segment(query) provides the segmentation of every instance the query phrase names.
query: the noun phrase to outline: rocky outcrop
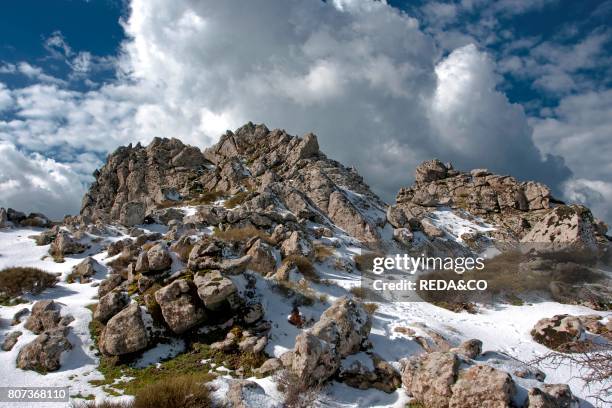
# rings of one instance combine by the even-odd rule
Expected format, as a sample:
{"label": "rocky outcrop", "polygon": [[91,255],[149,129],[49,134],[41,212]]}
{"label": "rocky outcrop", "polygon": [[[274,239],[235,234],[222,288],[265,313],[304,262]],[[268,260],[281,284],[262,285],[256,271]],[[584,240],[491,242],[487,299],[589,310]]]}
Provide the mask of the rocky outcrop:
{"label": "rocky outcrop", "polygon": [[376,354],[364,356],[362,359],[354,359],[350,361],[344,360],[338,373],[338,379],[346,384],[355,388],[364,389],[374,388],[388,393],[392,393],[401,387],[401,376],[393,366]]}
{"label": "rocky outcrop", "polygon": [[172,259],[166,247],[163,244],[159,243],[151,247],[147,252],[147,264],[146,271],[157,272],[169,269],[172,263]]}
{"label": "rocky outcrop", "polygon": [[206,318],[206,313],[202,304],[197,294],[197,289],[193,283],[184,279],[178,279],[161,289],[155,292],[155,299],[159,305],[165,321],[174,333],[180,334],[202,323]]}
{"label": "rocky outcrop", "polygon": [[199,149],[185,145],[177,139],[165,139],[155,138],[148,147],[143,147],[139,144],[134,146],[121,147],[109,156],[105,165],[94,173],[95,181],[83,199],[81,215],[89,219],[106,221],[117,220],[125,225],[129,226],[143,223],[146,214],[155,209],[157,205],[189,195],[190,181],[198,177],[198,171],[208,164]]}
{"label": "rocky outcrop", "polygon": [[[326,218],[360,241],[374,242],[379,239],[378,228],[384,225],[384,203],[372,192],[357,173],[328,158],[320,152],[316,136],[310,133],[301,138],[289,135],[281,130],[270,131],[264,126],[250,123],[233,132],[229,132],[222,136],[218,143],[202,152],[175,139],[155,139],[147,148],[139,145],[122,147],[109,156],[106,164],[95,174],[96,180],[84,198],[81,213],[83,220],[117,221],[128,226],[150,221],[167,222],[175,220],[216,226],[224,222],[268,228],[281,221],[305,219],[327,222]],[[158,207],[187,201],[203,204],[194,215],[182,218],[173,210],[162,210]],[[228,205],[228,210],[214,209],[207,204],[222,196],[231,197],[236,204]]]}
{"label": "rocky outcrop", "polygon": [[142,317],[140,307],[135,303],[132,304],[118,313],[110,319],[105,327],[101,332],[98,345],[101,352],[107,355],[117,356],[132,353],[146,348],[148,344],[148,335]]}
{"label": "rocky outcrop", "polygon": [[395,204],[389,207],[386,214],[387,220],[395,229],[396,240],[410,245],[407,232],[422,231],[431,240],[442,237],[443,233],[437,230],[428,222],[429,214],[440,207],[449,208],[460,218],[479,216],[496,226],[496,230],[487,233],[501,244],[508,243],[569,244],[592,249],[600,244],[608,245],[603,224],[593,218],[589,210],[581,206],[570,206],[562,204],[551,196],[550,189],[544,185],[533,181],[521,182],[511,176],[495,175],[485,169],[476,169],[469,172],[460,172],[451,165],[434,159],[423,163],[416,168],[415,182],[412,186],[400,189]]}

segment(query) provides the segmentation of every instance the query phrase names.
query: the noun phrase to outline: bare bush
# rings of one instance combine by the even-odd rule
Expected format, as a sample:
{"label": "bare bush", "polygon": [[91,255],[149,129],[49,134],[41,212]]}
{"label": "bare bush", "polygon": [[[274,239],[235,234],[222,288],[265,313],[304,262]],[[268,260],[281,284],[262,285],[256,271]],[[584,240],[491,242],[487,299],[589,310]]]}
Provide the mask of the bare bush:
{"label": "bare bush", "polygon": [[321,390],[321,386],[312,386],[306,383],[303,378],[298,377],[297,375],[290,370],[285,369],[277,373],[275,377],[278,389],[283,394],[284,400],[284,406],[288,408],[309,408],[322,406],[318,401]]}
{"label": "bare bush", "polygon": [[555,370],[562,366],[569,366],[572,370],[572,378],[581,380],[584,384],[584,388],[591,393],[589,397],[596,401],[598,406],[611,406],[612,402],[612,344],[608,343],[602,344],[596,344],[590,343],[584,352],[564,353],[552,351],[529,362],[527,364]]}

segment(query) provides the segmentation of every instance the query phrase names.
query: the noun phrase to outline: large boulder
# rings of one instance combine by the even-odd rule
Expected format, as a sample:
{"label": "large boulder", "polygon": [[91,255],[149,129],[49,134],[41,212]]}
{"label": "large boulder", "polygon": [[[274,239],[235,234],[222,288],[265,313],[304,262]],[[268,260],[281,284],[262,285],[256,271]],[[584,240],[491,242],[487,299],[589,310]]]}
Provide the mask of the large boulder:
{"label": "large boulder", "polygon": [[59,305],[52,300],[42,300],[35,303],[32,308],[31,314],[28,318],[24,326],[27,329],[36,334],[40,334],[44,331],[50,330],[55,328],[59,325],[61,318]]}
{"label": "large boulder", "polygon": [[360,241],[370,243],[377,243],[380,237],[376,228],[351,202],[348,198],[338,191],[334,191],[329,197],[329,204],[327,209],[327,213],[329,217],[335,224]]}
{"label": "large boulder", "polygon": [[180,334],[204,322],[206,318],[206,314],[202,304],[197,294],[197,289],[193,283],[184,279],[178,279],[155,292],[155,298],[161,309],[165,321],[173,332]]}
{"label": "large boulder", "polygon": [[452,386],[452,395],[449,402],[449,408],[470,408],[474,407],[509,408],[513,407],[512,399],[516,391],[514,383],[510,375],[507,373],[486,365],[475,365],[460,373],[459,378],[456,383]]}
{"label": "large boulder", "polygon": [[448,407],[452,394],[452,386],[455,382],[458,374],[459,360],[454,353],[446,352],[433,352],[428,354],[422,355],[409,359],[404,366],[402,374],[402,383],[404,387],[410,395],[429,408],[444,408]]}
{"label": "large boulder", "polygon": [[196,285],[198,295],[203,302],[207,309],[213,310],[217,310],[225,304],[233,304],[237,303],[233,300],[237,295],[237,288],[231,280],[223,276],[218,270],[198,273],[194,279],[194,284]]}
{"label": "large boulder", "polygon": [[137,303],[133,303],[112,317],[102,331],[99,340],[99,349],[103,354],[117,356],[132,353],[143,349],[148,346],[148,337],[145,325],[142,316],[140,308]]}
{"label": "large boulder", "polygon": [[60,327],[41,333],[31,342],[22,347],[17,356],[17,367],[26,370],[32,370],[44,373],[59,370],[61,357],[63,352],[71,349],[72,347],[66,336],[66,327]]}
{"label": "large boulder", "polygon": [[367,340],[371,327],[371,318],[361,303],[349,298],[343,297],[334,302],[322,315],[320,319],[311,329],[312,334],[329,343],[334,345],[340,356],[344,357],[348,355],[359,351]]}
{"label": "large boulder", "polygon": [[580,341],[584,334],[584,328],[579,318],[574,316],[566,315],[556,315],[551,318],[545,318],[538,321],[532,330],[531,334],[535,341],[551,349],[561,351],[567,351],[572,348],[576,342]]}
{"label": "large boulder", "polygon": [[340,366],[340,357],[337,351],[333,345],[307,332],[303,332],[296,337],[291,366],[291,368],[296,375],[308,384],[314,385],[324,382],[336,372]]}
{"label": "large boulder", "polygon": [[122,283],[123,279],[120,274],[110,274],[106,279],[101,282],[98,288],[98,297],[102,297],[117,287]]}
{"label": "large boulder", "polygon": [[125,308],[129,304],[130,300],[129,296],[124,292],[112,291],[101,298],[95,310],[93,317],[103,323],[106,323],[111,318]]}

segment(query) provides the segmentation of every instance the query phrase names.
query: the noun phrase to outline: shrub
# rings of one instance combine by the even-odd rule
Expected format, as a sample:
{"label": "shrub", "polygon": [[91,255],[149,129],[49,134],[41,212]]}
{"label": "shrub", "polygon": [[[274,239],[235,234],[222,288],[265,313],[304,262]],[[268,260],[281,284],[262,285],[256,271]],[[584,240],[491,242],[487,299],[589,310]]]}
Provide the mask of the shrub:
{"label": "shrub", "polygon": [[240,228],[230,228],[224,231],[217,228],[216,227],[214,231],[214,235],[218,238],[224,241],[246,241],[254,237],[258,237],[263,241],[270,244],[274,244],[274,243],[269,234],[252,226],[247,226]]}
{"label": "shrub", "polygon": [[366,297],[366,289],[362,287],[355,286],[350,289],[349,292],[355,296],[356,298],[363,299]]}
{"label": "shrub", "polygon": [[375,303],[364,303],[364,307],[366,311],[368,314],[372,315],[376,312],[379,307],[379,305]]}
{"label": "shrub", "polygon": [[56,276],[37,268],[27,267],[11,267],[0,270],[0,296],[5,296],[11,298],[17,297],[27,293],[36,294],[41,293],[44,289],[55,286],[58,281]]}
{"label": "shrub", "polygon": [[199,376],[195,374],[184,374],[186,375],[171,376],[162,381],[156,382],[144,387],[136,394],[133,406],[135,408],[156,408],[160,407],[169,408],[203,408],[212,406],[208,388]]}
{"label": "shrub", "polygon": [[321,244],[316,244],[314,248],[315,252],[315,260],[318,262],[323,262],[329,258],[334,252],[333,249],[328,246]]}
{"label": "shrub", "polygon": [[320,386],[309,386],[305,381],[290,370],[283,370],[275,375],[278,390],[283,394],[284,400],[284,406],[288,408],[308,408],[317,406],[316,402],[320,393]]}
{"label": "shrub", "polygon": [[307,257],[300,255],[290,255],[283,259],[283,264],[289,263],[293,263],[301,274],[308,280],[315,282],[319,282],[319,277],[311,261]]}

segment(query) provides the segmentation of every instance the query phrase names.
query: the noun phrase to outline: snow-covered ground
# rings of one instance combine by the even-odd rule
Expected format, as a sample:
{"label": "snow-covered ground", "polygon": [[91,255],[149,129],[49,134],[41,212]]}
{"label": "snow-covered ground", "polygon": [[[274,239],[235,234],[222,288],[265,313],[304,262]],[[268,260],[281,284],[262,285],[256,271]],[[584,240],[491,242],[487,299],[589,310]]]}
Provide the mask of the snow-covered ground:
{"label": "snow-covered ground", "polygon": [[[557,314],[598,314],[610,319],[610,313],[537,299],[521,306],[501,305],[489,308],[483,306],[478,314],[454,313],[424,302],[381,302],[374,314],[370,339],[377,354],[398,367],[401,359],[423,351],[418,343],[404,331],[396,331],[398,327],[413,328],[418,334],[423,325],[442,334],[452,343],[457,345],[464,340],[475,338],[483,341],[483,350],[495,351],[480,358],[483,363],[503,365],[511,364],[512,358],[522,361],[529,361],[550,351],[531,339],[530,330],[539,319]],[[92,313],[86,306],[96,302],[97,290],[96,285],[105,277],[99,273],[90,284],[66,283],[65,278],[74,266],[89,254],[103,264],[108,261],[99,244],[93,243],[88,251],[77,256],[67,256],[64,263],[55,263],[47,254],[49,246],[38,246],[28,237],[40,232],[33,229],[0,229],[0,269],[12,266],[31,266],[62,274],[59,284],[37,296],[30,296],[27,300],[53,299],[60,304],[62,315],[71,314],[75,319],[71,324],[69,339],[74,347],[63,355],[61,369],[44,375],[16,368],[15,361],[20,348],[34,338],[34,334],[23,328],[23,322],[16,326],[9,326],[14,313],[24,307],[31,308],[32,303],[0,308],[0,342],[9,331],[20,330],[24,333],[11,352],[0,351],[0,386],[70,386],[71,395],[93,395],[100,399],[106,396],[101,388],[92,386],[89,381],[103,379],[97,368],[98,362],[88,328]],[[287,322],[293,303],[269,280],[256,274],[256,290],[265,310],[265,316],[273,325],[266,351],[271,356],[278,356],[293,347],[295,338],[300,330]],[[349,288],[360,285],[359,272],[337,269],[330,261],[317,265],[317,271],[323,283],[310,284],[319,300],[300,309],[306,318],[316,321],[324,310],[337,298],[349,294]],[[409,398],[402,389],[390,394],[375,390],[358,390],[333,381],[324,391],[323,401],[326,406],[349,407],[405,407]],[[430,216],[432,223],[458,240],[464,232],[487,231],[491,226],[475,221],[469,221],[441,209]],[[545,370],[547,383],[568,383],[576,395],[584,400],[593,390],[585,390],[581,382],[574,377],[573,367],[566,366],[553,370]],[[154,364],[160,359],[179,353],[185,345],[178,341],[174,343],[161,345],[146,352],[138,363],[139,367]],[[337,244],[333,258],[350,263],[353,256],[361,251],[349,237],[338,235],[327,242]],[[267,406],[282,399],[271,378],[255,379],[266,391],[265,395],[255,394],[248,396],[255,401],[266,401]],[[227,380],[221,377],[214,382],[216,398],[221,398],[227,390]],[[240,289],[246,286],[245,277],[231,277]],[[530,380],[515,379],[520,386],[527,387]],[[346,360],[345,365],[364,356],[357,355]],[[162,226],[147,226],[148,229],[164,231]],[[36,403],[35,407],[54,406],[49,404]],[[114,241],[124,236],[104,237]],[[196,210],[189,208],[186,215],[192,215]],[[582,400],[582,406],[590,406],[589,402]],[[382,237],[388,236],[389,231],[383,230]],[[379,214],[380,209],[372,208],[373,213]],[[504,358],[491,358],[497,355]]]}

